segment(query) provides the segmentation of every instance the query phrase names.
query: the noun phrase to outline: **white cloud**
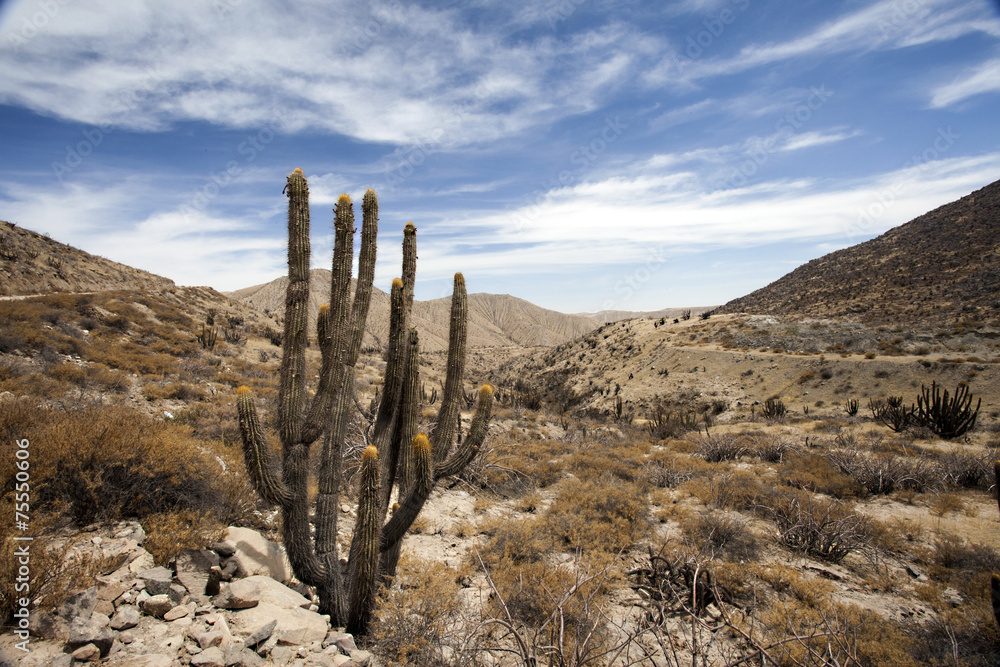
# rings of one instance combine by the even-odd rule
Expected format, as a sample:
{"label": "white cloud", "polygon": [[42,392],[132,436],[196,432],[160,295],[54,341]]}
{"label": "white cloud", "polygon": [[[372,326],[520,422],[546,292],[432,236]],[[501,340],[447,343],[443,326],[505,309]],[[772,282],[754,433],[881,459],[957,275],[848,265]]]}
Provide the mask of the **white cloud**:
{"label": "white cloud", "polygon": [[652,85],[672,85],[682,89],[696,88],[698,80],[723,75],[730,75],[765,65],[802,57],[824,57],[847,51],[867,51],[875,49],[894,49],[935,41],[952,40],[978,31],[993,36],[1000,35],[1000,22],[988,16],[988,9],[974,0],[966,0],[957,6],[947,0],[924,0],[904,3],[899,0],[882,0],[871,5],[829,21],[804,35],[781,42],[749,44],[732,57],[711,57],[712,44],[693,56],[686,54],[684,44],[661,61],[659,66],[650,70],[647,79]]}
{"label": "white cloud", "polygon": [[980,64],[951,83],[937,87],[931,94],[931,108],[939,108],[950,106],[978,94],[993,92],[1000,92],[1000,57]]}
{"label": "white cloud", "polygon": [[400,3],[372,5],[356,0],[335,2],[304,1],[286,5],[248,1],[237,3],[223,16],[211,5],[191,0],[137,0],[126,7],[111,0],[94,0],[88,3],[64,3],[38,34],[23,40],[17,27],[36,10],[34,2],[22,2],[13,9],[0,38],[0,68],[6,73],[0,87],[0,102],[26,106],[39,112],[91,124],[108,123],[141,130],[162,129],[177,121],[202,120],[228,127],[276,126],[291,131],[317,129],[375,142],[405,143],[433,141],[444,148],[488,142],[555,119],[593,109],[611,92],[646,41],[620,25],[607,25],[563,39],[548,33],[531,42],[504,42],[502,34],[466,25],[458,11]]}

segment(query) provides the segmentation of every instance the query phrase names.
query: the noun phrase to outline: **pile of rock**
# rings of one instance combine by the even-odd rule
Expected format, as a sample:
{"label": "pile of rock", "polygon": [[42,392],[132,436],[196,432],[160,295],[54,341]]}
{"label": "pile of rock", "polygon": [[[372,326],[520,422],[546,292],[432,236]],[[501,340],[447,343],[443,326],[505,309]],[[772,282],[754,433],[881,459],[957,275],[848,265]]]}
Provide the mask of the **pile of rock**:
{"label": "pile of rock", "polygon": [[195,667],[255,667],[265,665],[292,665],[296,667],[367,666],[374,662],[370,653],[358,649],[349,633],[330,629],[328,616],[320,615],[306,588],[291,581],[291,569],[282,547],[247,528],[228,528],[224,540],[208,549],[184,551],[167,567],[155,567],[151,555],[140,545],[145,536],[137,522],[114,531],[113,536],[91,538],[102,557],[112,559],[117,569],[97,578],[94,586],[70,596],[54,611],[34,610],[30,620],[30,650],[26,655],[6,643],[1,650],[18,665],[62,667],[89,661],[113,666],[160,667],[189,664]]}

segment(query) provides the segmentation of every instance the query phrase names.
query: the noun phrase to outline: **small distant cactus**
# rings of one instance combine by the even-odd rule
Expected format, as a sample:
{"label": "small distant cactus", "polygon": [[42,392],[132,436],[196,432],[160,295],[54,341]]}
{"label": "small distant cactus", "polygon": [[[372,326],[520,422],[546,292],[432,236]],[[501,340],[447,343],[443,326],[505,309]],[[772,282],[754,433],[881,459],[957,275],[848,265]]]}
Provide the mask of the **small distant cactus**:
{"label": "small distant cactus", "polygon": [[948,439],[959,437],[974,428],[981,404],[981,397],[977,402],[974,411],[972,407],[972,396],[967,385],[959,386],[951,397],[946,389],[943,393],[934,381],[930,390],[922,385],[915,415],[915,419],[920,425],[928,427],[941,438]]}
{"label": "small distant cactus", "polygon": [[216,327],[210,328],[203,324],[201,333],[197,335],[197,339],[203,348],[207,350],[212,350],[216,343],[218,336],[218,331]]}
{"label": "small distant cactus", "polygon": [[780,419],[784,418],[787,412],[787,408],[780,398],[773,397],[767,399],[762,406],[762,417],[766,419]]}
{"label": "small distant cactus", "polygon": [[845,404],[845,410],[848,416],[853,417],[857,415],[859,410],[859,401],[856,399],[849,399]]}
{"label": "small distant cactus", "polygon": [[[283,451],[280,472],[276,470],[249,389],[238,389],[237,405],[246,466],[253,485],[265,502],[281,507],[283,538],[296,578],[317,590],[321,612],[330,615],[332,626],[344,626],[355,635],[366,634],[379,582],[395,574],[402,540],[438,481],[460,473],[478,453],[487,431],[492,409],[493,389],[487,384],[478,391],[476,409],[467,435],[456,447],[455,434],[464,395],[462,384],[465,360],[467,301],[464,278],[456,273],[452,301],[446,379],[436,424],[430,437],[417,433],[419,382],[418,336],[411,323],[416,257],[416,228],[409,222],[404,229],[402,277],[392,281],[389,342],[384,378],[368,447],[362,455],[357,518],[345,569],[338,548],[342,462],[350,414],[355,405],[354,373],[365,329],[375,269],[378,201],[371,189],[364,195],[360,254],[353,300],[350,293],[355,227],[351,198],[342,194],[335,207],[335,239],[329,304],[321,308],[316,322],[321,358],[318,384],[311,400],[307,392],[305,359],[310,257],[308,186],[300,168],[288,176],[288,275],[276,422]],[[322,438],[318,478],[318,495],[314,514],[309,502],[310,447]]]}

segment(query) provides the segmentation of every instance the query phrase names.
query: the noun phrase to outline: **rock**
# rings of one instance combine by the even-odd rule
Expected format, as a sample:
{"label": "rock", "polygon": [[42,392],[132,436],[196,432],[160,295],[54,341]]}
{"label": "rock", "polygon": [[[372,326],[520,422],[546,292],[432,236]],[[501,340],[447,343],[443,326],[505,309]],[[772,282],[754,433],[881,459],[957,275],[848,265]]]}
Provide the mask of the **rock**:
{"label": "rock", "polygon": [[227,665],[231,666],[248,667],[263,667],[265,663],[261,657],[255,652],[249,649],[244,648],[237,652],[233,652],[230,656],[227,656]]}
{"label": "rock", "polygon": [[114,582],[105,582],[99,581],[97,587],[97,596],[98,600],[113,602],[126,592],[126,587],[120,583]]}
{"label": "rock", "polygon": [[352,664],[357,665],[357,667],[368,667],[372,664],[373,660],[372,654],[370,652],[363,650],[355,650],[350,652],[350,660]]}
{"label": "rock", "polygon": [[115,630],[124,630],[132,628],[138,625],[140,621],[140,616],[135,607],[124,605],[119,608],[110,621],[110,627]]}
{"label": "rock", "polygon": [[161,618],[175,606],[166,594],[162,594],[143,599],[139,604],[140,608],[148,615]]}
{"label": "rock", "polygon": [[97,587],[95,586],[75,594],[65,599],[58,610],[58,615],[70,624],[76,619],[89,620],[96,607],[97,599]]}
{"label": "rock", "polygon": [[67,645],[72,651],[87,644],[93,644],[98,648],[101,657],[106,656],[110,650],[117,634],[109,628],[109,619],[99,614],[93,614],[90,619],[86,620],[77,619],[70,624],[69,635],[67,641]]}
{"label": "rock", "polygon": [[171,584],[167,594],[175,604],[180,604],[187,596],[187,591],[181,584]]}
{"label": "rock", "polygon": [[285,665],[295,657],[295,653],[287,647],[276,647],[270,654],[269,656],[272,662],[276,665]]}
{"label": "rock", "polygon": [[248,577],[241,581],[250,582],[259,590],[259,602],[272,604],[285,609],[300,608],[308,608],[313,602],[299,593],[267,576],[257,575]]}
{"label": "rock", "polygon": [[144,549],[140,548],[133,552],[133,556],[130,556],[131,560],[128,566],[129,572],[136,574],[155,567],[155,563],[151,554]]}
{"label": "rock", "polygon": [[271,620],[271,621],[262,626],[255,631],[243,641],[244,645],[251,648],[271,637],[277,625],[277,620]]}
{"label": "rock", "polygon": [[211,647],[192,657],[189,664],[196,667],[226,667],[226,657],[222,650],[217,647]]}
{"label": "rock", "polygon": [[236,550],[234,545],[226,542],[217,542],[211,545],[210,549],[220,556],[222,558],[227,558],[231,557],[235,554]]}
{"label": "rock", "polygon": [[62,618],[54,616],[46,611],[35,609],[29,616],[29,632],[31,635],[45,639],[56,639],[61,637],[65,639],[68,635],[68,624]]}
{"label": "rock", "polygon": [[335,644],[343,655],[350,655],[351,651],[358,650],[353,635],[346,633],[336,633],[336,635],[332,637],[328,637],[326,643],[331,644]]}
{"label": "rock", "polygon": [[223,543],[233,546],[235,552],[233,557],[237,562],[241,571],[248,576],[260,574],[266,575],[278,581],[283,582],[290,580],[292,576],[291,567],[283,547],[266,539],[258,532],[250,529],[237,527],[228,527]]}
{"label": "rock", "polygon": [[89,662],[97,660],[100,658],[100,650],[96,645],[89,643],[78,648],[72,652],[72,659],[83,662]]}
{"label": "rock", "polygon": [[212,599],[212,603],[219,608],[236,610],[254,607],[260,602],[260,588],[255,581],[248,579],[241,579],[233,582],[224,587],[220,593]]}
{"label": "rock", "polygon": [[179,605],[174,607],[163,615],[163,620],[170,622],[190,616],[192,612],[190,608],[184,605]]}
{"label": "rock", "polygon": [[124,663],[118,663],[129,667],[171,667],[176,663],[171,657],[161,654],[150,654],[139,656],[129,656],[128,661]]}
{"label": "rock", "polygon": [[53,658],[45,664],[45,667],[71,667],[74,661],[73,656],[69,654],[63,654]]}
{"label": "rock", "polygon": [[136,577],[145,584],[145,590],[152,596],[169,593],[173,578],[172,572],[168,569],[164,567],[154,567],[141,572]]}
{"label": "rock", "polygon": [[341,654],[337,654],[329,657],[328,664],[332,667],[342,667],[347,664],[351,662],[351,660],[348,656]]}
{"label": "rock", "polygon": [[111,601],[103,600],[99,599],[95,607],[95,613],[99,613],[106,616],[113,616],[115,612],[115,608]]}
{"label": "rock", "polygon": [[119,633],[118,639],[124,644],[131,644],[136,638],[136,634],[130,630],[124,630]]}
{"label": "rock", "polygon": [[276,637],[282,644],[308,645],[314,642],[320,642],[325,638],[329,628],[326,617],[314,612],[299,608],[283,609],[271,603],[260,603],[256,607],[236,612],[232,615],[233,629],[238,634],[249,634],[273,620],[278,624],[272,637]]}
{"label": "rock", "polygon": [[206,594],[206,590],[209,580],[209,573],[213,567],[218,567],[220,563],[220,557],[214,552],[203,548],[203,550],[185,550],[176,558],[176,578],[180,583],[191,595],[198,596]]}
{"label": "rock", "polygon": [[200,633],[196,638],[197,643],[202,650],[213,647],[221,647],[223,638],[223,633],[216,631]]}

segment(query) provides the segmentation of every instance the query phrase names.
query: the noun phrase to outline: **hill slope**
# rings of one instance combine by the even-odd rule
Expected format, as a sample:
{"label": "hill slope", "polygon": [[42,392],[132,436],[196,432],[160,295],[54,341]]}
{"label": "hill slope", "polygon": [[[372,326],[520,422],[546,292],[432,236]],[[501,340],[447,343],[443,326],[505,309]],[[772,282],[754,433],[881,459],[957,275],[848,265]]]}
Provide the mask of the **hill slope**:
{"label": "hill slope", "polygon": [[994,319],[1000,299],[1000,180],[954,202],[938,208],[867,242],[825,255],[798,268],[768,286],[725,304],[716,312],[727,313],[741,312],[790,316],[827,317],[847,316],[867,321],[920,321],[925,325],[943,325],[964,317],[971,322]]}
{"label": "hill slope", "polygon": [[[594,329],[599,323],[588,317],[564,314],[542,308],[512,296],[477,293],[469,295],[468,344],[475,347],[511,346],[526,347],[555,345],[573,339]],[[414,323],[420,335],[421,349],[428,351],[446,350],[451,297],[427,301],[415,301],[413,309]],[[287,277],[282,277],[265,284],[246,288],[230,293],[233,298],[252,305],[261,310],[277,314],[283,313]],[[373,292],[367,327],[365,345],[383,345],[387,339],[389,322],[389,295],[376,288]],[[311,274],[310,327],[314,326],[315,316],[321,304],[327,301],[331,275],[328,269],[312,269]]]}
{"label": "hill slope", "polygon": [[60,292],[81,292],[115,290],[160,290],[176,286],[172,280],[99,257],[7,222],[1,222],[0,227],[0,296],[8,296]]}

